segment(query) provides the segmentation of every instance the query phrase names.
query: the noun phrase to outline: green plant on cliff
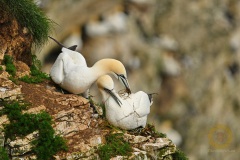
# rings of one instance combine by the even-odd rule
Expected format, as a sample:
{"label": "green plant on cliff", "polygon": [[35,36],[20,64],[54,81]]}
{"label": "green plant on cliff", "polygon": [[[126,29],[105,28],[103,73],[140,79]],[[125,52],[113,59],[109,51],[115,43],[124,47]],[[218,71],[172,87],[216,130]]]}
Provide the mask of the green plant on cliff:
{"label": "green plant on cliff", "polygon": [[8,138],[13,139],[17,136],[19,136],[23,137],[35,131],[39,131],[39,136],[32,143],[33,146],[32,151],[36,154],[38,159],[41,160],[46,160],[51,159],[54,154],[61,150],[67,150],[67,147],[65,142],[63,138],[58,135],[56,135],[54,130],[52,127],[52,121],[51,117],[48,113],[44,112],[41,112],[37,114],[22,113],[22,110],[26,109],[27,107],[26,103],[20,103],[16,101],[6,101],[2,99],[1,98],[0,104],[5,107],[0,111],[0,116],[4,114],[6,114],[7,115],[10,122],[9,124],[4,125],[4,129],[5,137]]}
{"label": "green plant on cliff", "polygon": [[[41,62],[37,59],[36,55],[32,55],[32,61],[33,65],[30,68],[30,72],[31,70],[30,76],[27,75],[20,78],[18,79],[27,83],[39,83],[44,81],[45,80],[51,78],[45,73],[44,73],[40,70],[41,68]],[[11,56],[7,55],[4,56],[4,61],[3,61],[6,67],[6,71],[11,75],[11,77],[10,79],[15,82],[17,80],[13,78],[16,74],[16,68],[13,62],[13,58]]]}
{"label": "green plant on cliff", "polygon": [[[125,133],[117,133],[113,134],[110,134],[106,135],[106,143],[103,145],[99,146],[98,150],[98,154],[101,160],[108,160],[118,155],[123,156],[125,156],[125,159],[127,159],[127,157],[131,155],[132,149],[130,144],[123,139],[123,134]],[[150,135],[157,138],[161,137],[162,138],[166,138],[166,135],[161,133],[156,132],[154,126],[149,124],[146,126],[146,130],[142,130],[136,135],[142,135],[144,131],[145,132],[144,136],[148,136]],[[184,153],[181,150],[177,149],[175,153],[171,154],[170,159],[175,160],[188,160],[188,159]],[[162,156],[163,154],[170,150],[170,148],[164,147],[163,147],[157,156],[161,156],[157,158],[163,157]],[[163,158],[166,159],[170,158],[167,156]],[[135,133],[135,131],[130,131],[130,133]]]}
{"label": "green plant on cliff", "polygon": [[19,80],[23,81],[27,83],[38,83],[42,82],[47,79],[49,79],[49,74],[48,76],[45,72],[44,74],[40,69],[41,69],[41,64],[40,60],[37,59],[36,55],[33,55],[32,58],[33,65],[30,68],[30,72],[31,70],[30,76],[27,75],[20,78]]}
{"label": "green plant on cliff", "polygon": [[116,133],[114,134],[110,134],[106,135],[106,144],[103,145],[98,148],[98,153],[100,157],[101,160],[108,160],[112,157],[119,155],[124,156],[130,156],[132,151],[131,145],[123,139],[123,133]]}
{"label": "green plant on cliff", "polygon": [[33,37],[33,42],[34,40],[35,44],[40,45],[47,41],[48,37],[51,27],[52,21],[46,17],[46,16],[41,10],[34,2],[33,0],[0,0],[0,3],[4,5],[4,7],[8,12],[8,13],[13,15],[21,25],[22,26],[28,28]]}
{"label": "green plant on cliff", "polygon": [[13,58],[12,57],[8,55],[4,55],[4,57],[3,61],[6,67],[6,71],[12,76],[15,76],[16,74],[16,68],[13,62]]}
{"label": "green plant on cliff", "polygon": [[172,155],[173,159],[174,160],[188,160],[188,159],[184,153],[180,150],[179,149]]}
{"label": "green plant on cliff", "polygon": [[0,159],[3,160],[9,160],[8,155],[6,151],[3,147],[0,147]]}

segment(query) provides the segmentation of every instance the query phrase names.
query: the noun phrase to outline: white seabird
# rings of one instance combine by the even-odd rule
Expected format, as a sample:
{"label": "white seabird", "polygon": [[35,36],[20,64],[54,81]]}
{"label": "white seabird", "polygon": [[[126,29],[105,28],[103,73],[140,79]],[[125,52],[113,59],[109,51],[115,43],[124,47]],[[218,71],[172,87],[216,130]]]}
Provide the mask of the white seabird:
{"label": "white seabird", "polygon": [[58,56],[52,67],[50,71],[50,75],[53,81],[61,87],[71,93],[77,94],[84,93],[84,96],[87,96],[87,92],[88,90],[91,86],[100,76],[111,73],[125,86],[128,93],[131,93],[129,85],[127,78],[126,70],[124,66],[120,61],[113,59],[103,59],[96,62],[92,67],[88,67],[85,59],[80,53],[67,48],[62,47],[62,53]]}
{"label": "white seabird", "polygon": [[105,75],[100,77],[97,81],[97,85],[102,96],[102,99],[105,104],[106,113],[106,117],[109,123],[113,125],[122,129],[130,130],[135,129],[139,127],[145,127],[147,122],[147,116],[150,112],[150,107],[152,104],[152,96],[145,93],[145,92],[141,91],[134,93],[127,95],[129,96],[121,97],[119,96],[114,89],[114,83],[111,77],[107,75]]}

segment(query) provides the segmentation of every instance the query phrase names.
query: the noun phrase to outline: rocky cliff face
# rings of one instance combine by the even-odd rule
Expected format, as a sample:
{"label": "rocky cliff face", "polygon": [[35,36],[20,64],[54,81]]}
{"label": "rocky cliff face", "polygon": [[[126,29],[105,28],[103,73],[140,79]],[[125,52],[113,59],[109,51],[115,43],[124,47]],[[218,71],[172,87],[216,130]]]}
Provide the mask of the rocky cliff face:
{"label": "rocky cliff face", "polygon": [[[9,14],[6,8],[7,7],[1,7],[0,12],[1,15],[0,20],[0,26],[1,24],[0,30],[1,34],[0,35],[0,42],[1,46],[0,53],[0,58],[3,59],[3,55],[6,53],[14,57],[15,59],[24,61],[26,63],[31,64],[31,55],[30,57],[32,42],[33,42],[32,37],[29,31],[26,27],[22,27],[17,21],[15,17],[12,16],[14,15]],[[4,6],[2,2],[0,2],[0,6]]]}
{"label": "rocky cliff face", "polygon": [[[22,112],[22,114],[36,114],[45,111],[50,114],[53,120],[52,126],[54,129],[57,135],[61,135],[66,141],[68,147],[68,151],[63,151],[54,155],[54,159],[99,159],[99,155],[98,147],[104,145],[106,142],[106,136],[110,134],[117,134],[122,133],[123,140],[131,146],[131,152],[127,155],[128,159],[173,159],[174,154],[177,152],[176,147],[169,138],[161,138],[161,136],[156,136],[156,132],[151,129],[147,128],[140,131],[131,132],[119,130],[108,124],[104,118],[93,112],[93,106],[91,106],[88,100],[80,96],[71,94],[65,94],[58,90],[54,84],[50,81],[46,81],[38,84],[29,84],[24,82],[18,81],[17,84],[9,80],[9,74],[3,70],[0,73],[0,96],[1,100],[0,113],[4,108],[3,100],[8,101],[14,101],[12,100],[29,102],[31,104],[27,109]],[[0,147],[5,148],[7,153],[11,159],[37,159],[32,149],[33,145],[32,142],[38,138],[39,134],[37,130],[25,136],[17,136],[12,139],[10,138],[5,138],[6,136],[4,128],[7,124],[11,123],[8,118],[10,116],[6,114],[0,114]],[[122,159],[127,157],[116,154],[116,155],[109,158],[113,159]],[[29,69],[27,70],[17,71],[18,75],[21,73],[29,74]],[[20,64],[23,65],[23,63],[15,63],[18,69]],[[25,126],[15,126],[20,128]],[[108,149],[104,152],[110,152]],[[104,154],[102,150],[100,154]]]}
{"label": "rocky cliff face", "polygon": [[[79,44],[78,50],[85,56],[89,66],[101,58],[110,57],[120,59],[128,69],[128,77],[133,91],[142,90],[150,93],[155,92],[159,94],[154,99],[154,105],[151,112],[152,116],[148,118],[160,132],[164,132],[182,148],[188,154],[191,159],[238,159],[239,139],[238,133],[239,129],[238,121],[240,98],[238,93],[239,89],[239,26],[240,14],[238,8],[239,4],[238,0],[227,0],[199,1],[185,0],[181,1],[155,0],[143,0],[115,1],[105,0],[100,2],[95,0],[83,0],[79,1],[73,0],[66,1],[62,0],[42,0],[38,3],[48,15],[52,19],[58,24],[51,35],[66,45]],[[45,64],[44,68],[46,72],[60,51],[56,44],[50,42],[46,46],[35,52]],[[92,95],[97,95],[94,88],[91,91]]]}

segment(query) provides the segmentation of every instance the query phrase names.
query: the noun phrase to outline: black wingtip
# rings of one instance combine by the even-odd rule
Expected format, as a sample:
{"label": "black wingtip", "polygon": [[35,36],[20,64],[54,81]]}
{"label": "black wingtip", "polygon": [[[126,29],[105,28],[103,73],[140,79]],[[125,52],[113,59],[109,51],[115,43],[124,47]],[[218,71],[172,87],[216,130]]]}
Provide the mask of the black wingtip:
{"label": "black wingtip", "polygon": [[76,51],[77,45],[73,45],[73,46],[67,48],[73,51]]}
{"label": "black wingtip", "polygon": [[50,36],[47,36],[54,41],[60,46],[66,48],[63,44],[57,41],[57,40]]}
{"label": "black wingtip", "polygon": [[[50,36],[47,36],[54,41],[60,46],[66,48],[63,44],[57,41],[57,40]],[[67,48],[68,49],[74,51],[76,51],[77,45],[74,45]]]}

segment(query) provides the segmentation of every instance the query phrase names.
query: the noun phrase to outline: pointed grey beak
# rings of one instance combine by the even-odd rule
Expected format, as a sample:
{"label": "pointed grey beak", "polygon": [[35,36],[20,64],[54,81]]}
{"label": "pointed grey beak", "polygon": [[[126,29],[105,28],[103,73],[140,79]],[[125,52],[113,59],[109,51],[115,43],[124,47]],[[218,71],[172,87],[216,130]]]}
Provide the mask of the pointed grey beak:
{"label": "pointed grey beak", "polygon": [[104,88],[104,92],[105,91],[110,94],[111,97],[115,100],[117,104],[121,107],[122,103],[121,102],[117,97],[111,90]]}
{"label": "pointed grey beak", "polygon": [[128,81],[125,76],[121,75],[118,75],[118,76],[124,85],[126,89],[126,92],[129,94],[131,94],[131,91]]}

